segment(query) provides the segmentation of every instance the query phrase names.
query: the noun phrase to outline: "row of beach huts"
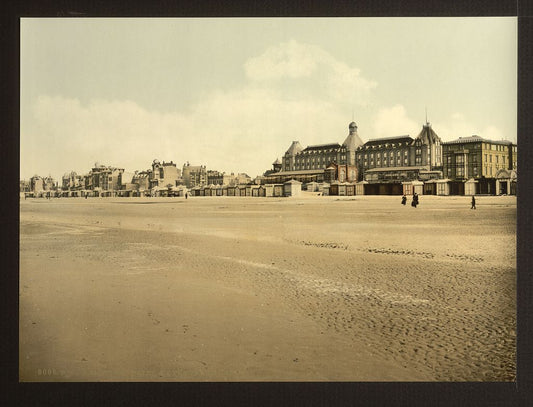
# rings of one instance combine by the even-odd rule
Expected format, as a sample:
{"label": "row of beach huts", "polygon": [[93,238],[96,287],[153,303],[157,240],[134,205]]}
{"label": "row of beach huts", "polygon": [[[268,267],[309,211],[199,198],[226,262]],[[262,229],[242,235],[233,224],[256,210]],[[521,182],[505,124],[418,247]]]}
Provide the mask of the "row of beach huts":
{"label": "row of beach huts", "polygon": [[[213,196],[256,197],[288,197],[300,195],[302,190],[325,196],[386,195],[412,195],[416,193],[420,195],[448,195],[453,194],[453,183],[445,179],[440,180],[412,181],[400,183],[387,183],[379,184],[363,181],[355,183],[341,182],[324,183],[312,182],[303,184],[299,181],[293,180],[278,184],[253,184],[229,185],[215,185],[199,186],[189,189],[184,186],[177,186],[169,188],[156,187],[150,190],[120,190],[116,191],[104,190],[52,191],[43,191],[37,196],[26,193],[26,197],[44,198],[51,197],[177,197],[183,197],[187,194],[193,197]],[[476,181],[470,180],[463,183],[461,195],[475,195]]]}
{"label": "row of beach huts", "polygon": [[[263,197],[281,197],[298,196],[304,190],[326,196],[383,195],[411,195],[415,193],[419,195],[447,195],[454,194],[456,184],[444,178],[439,180],[417,181],[410,181],[399,183],[384,183],[380,184],[363,181],[355,183],[341,182],[324,183],[312,182],[303,184],[295,180],[291,180],[281,184],[272,184],[256,185],[252,184],[232,186],[211,185],[202,187],[195,187],[188,191],[191,196],[240,196]],[[475,195],[477,181],[469,180],[461,183],[461,195]]]}

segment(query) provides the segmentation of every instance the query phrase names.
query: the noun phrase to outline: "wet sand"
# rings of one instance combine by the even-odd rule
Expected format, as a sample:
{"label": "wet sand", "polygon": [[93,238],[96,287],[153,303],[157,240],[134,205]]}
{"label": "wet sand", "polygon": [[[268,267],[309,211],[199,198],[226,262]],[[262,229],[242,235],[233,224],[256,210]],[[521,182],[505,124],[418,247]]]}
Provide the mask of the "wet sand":
{"label": "wet sand", "polygon": [[309,193],[299,198],[210,197],[170,198],[91,198],[29,199],[20,201],[20,336],[19,369],[21,381],[491,381],[515,380],[516,302],[516,197],[478,197],[476,210],[470,210],[470,197],[421,196],[419,208],[401,205],[399,196],[320,197]]}

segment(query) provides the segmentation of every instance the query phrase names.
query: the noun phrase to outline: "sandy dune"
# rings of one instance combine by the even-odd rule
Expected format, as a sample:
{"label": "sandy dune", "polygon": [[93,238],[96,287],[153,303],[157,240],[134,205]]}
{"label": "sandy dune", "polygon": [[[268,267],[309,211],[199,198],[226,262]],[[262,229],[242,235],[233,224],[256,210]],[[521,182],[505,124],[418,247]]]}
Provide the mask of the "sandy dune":
{"label": "sandy dune", "polygon": [[296,199],[228,197],[86,199],[21,200],[20,217],[20,381],[286,381],[328,380],[345,381],[507,381],[515,379],[516,301],[516,197],[478,197],[476,210],[470,210],[470,197],[422,196],[419,208],[400,205],[400,197],[379,196],[353,197],[321,197],[308,194]]}

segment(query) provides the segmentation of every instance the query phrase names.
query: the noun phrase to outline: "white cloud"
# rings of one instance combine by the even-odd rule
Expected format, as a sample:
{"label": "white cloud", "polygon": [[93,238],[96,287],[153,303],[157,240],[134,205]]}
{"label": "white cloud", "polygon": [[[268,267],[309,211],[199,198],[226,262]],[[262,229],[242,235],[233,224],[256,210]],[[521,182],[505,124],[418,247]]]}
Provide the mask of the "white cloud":
{"label": "white cloud", "polygon": [[345,137],[345,132],[332,136],[332,129],[346,121],[332,104],[315,100],[299,101],[281,100],[276,93],[259,90],[248,89],[243,91],[214,95],[194,107],[188,114],[174,113],[164,114],[149,111],[130,101],[92,101],[86,106],[76,100],[59,97],[41,97],[35,105],[35,117],[38,133],[21,133],[21,172],[23,177],[28,178],[36,172],[46,176],[50,171],[55,177],[72,170],[85,174],[95,162],[122,167],[129,171],[147,169],[153,158],[168,161],[172,160],[180,166],[186,161],[196,164],[206,164],[208,168],[229,172],[247,172],[252,176],[258,175],[270,168],[273,161],[284,153],[293,139],[300,139],[304,145],[322,142],[324,138],[339,141]]}
{"label": "white cloud", "polygon": [[375,117],[373,125],[374,129],[375,138],[390,137],[394,137],[404,135],[409,135],[412,137],[416,137],[421,129],[421,125],[415,121],[408,117],[405,107],[402,105],[398,104],[392,107],[383,108],[378,111]]}
{"label": "white cloud", "polygon": [[[238,89],[224,92],[215,90],[185,111],[164,113],[148,110],[134,101],[124,100],[93,100],[85,104],[76,99],[43,95],[35,102],[30,126],[21,125],[21,176],[26,178],[35,174],[59,176],[68,171],[87,172],[95,162],[123,167],[128,171],[147,169],[154,158],[167,161],[174,160],[180,167],[186,160],[196,165],[205,164],[208,168],[229,172],[246,172],[253,177],[271,168],[271,163],[283,154],[293,140],[300,140],[303,145],[330,142],[341,142],[347,136],[349,119],[345,111],[353,106],[352,97],[362,99],[361,95],[375,87],[376,83],[361,77],[358,70],[338,61],[320,48],[291,41],[269,49],[259,57],[250,59],[244,66],[249,81]],[[290,79],[289,89],[283,79]],[[348,104],[341,99],[349,97]]]}
{"label": "white cloud", "polygon": [[328,54],[318,47],[311,45],[297,43],[296,41],[292,40],[288,42],[268,48],[262,55],[249,59],[245,65],[245,71],[248,77],[253,80],[264,80],[277,79],[287,77],[294,79],[304,77],[309,77],[315,73],[318,65],[321,60],[327,59]]}
{"label": "white cloud", "polygon": [[474,135],[477,135],[486,139],[493,140],[500,140],[504,138],[502,131],[493,125],[488,125],[482,128],[480,128],[468,121],[468,120],[462,113],[453,113],[448,120],[441,122],[436,122],[432,124],[433,128],[441,138],[444,141],[450,141],[462,137],[466,137]]}
{"label": "white cloud", "polygon": [[319,91],[321,95],[336,100],[346,100],[350,103],[364,103],[369,91],[377,86],[377,82],[361,77],[359,69],[351,67],[340,61],[319,47],[312,45],[299,43],[293,40],[269,48],[260,56],[249,59],[244,66],[247,77],[253,81],[272,84],[274,82],[282,80],[290,80],[290,85],[295,87],[295,82],[305,81],[307,91],[316,95]]}

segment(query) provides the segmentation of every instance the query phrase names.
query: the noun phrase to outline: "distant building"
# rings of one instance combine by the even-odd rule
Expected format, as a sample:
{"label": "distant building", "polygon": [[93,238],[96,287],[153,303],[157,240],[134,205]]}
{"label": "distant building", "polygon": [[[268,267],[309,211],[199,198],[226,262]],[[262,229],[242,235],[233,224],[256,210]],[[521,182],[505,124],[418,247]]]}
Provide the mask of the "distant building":
{"label": "distant building", "polygon": [[[304,150],[298,141],[294,141],[284,155],[282,162],[281,171],[299,171],[324,169],[332,163],[343,165],[356,165],[355,157],[356,149],[363,144],[363,143],[357,132],[357,126],[355,122],[349,123],[349,133],[342,145],[335,143],[307,146]],[[272,165],[278,165],[276,162]]]}
{"label": "distant building", "polygon": [[69,173],[65,173],[62,178],[62,184],[61,189],[64,191],[70,191],[82,189],[85,187],[84,182],[81,181],[83,177],[79,175],[78,176],[76,172],[72,171]]}
{"label": "distant building", "polygon": [[102,165],[95,163],[95,166],[91,170],[88,175],[86,179],[86,187],[90,186],[93,191],[116,191],[120,189],[121,175],[125,169]]}
{"label": "distant building", "polygon": [[252,178],[248,175],[245,173],[239,173],[234,177],[233,184],[234,185],[241,185],[248,184],[252,182]]}
{"label": "distant building", "polygon": [[140,191],[146,191],[150,189],[150,182],[151,170],[147,171],[135,171],[132,177],[131,183],[137,185],[137,189]]}
{"label": "distant building", "polygon": [[31,187],[30,182],[31,181],[21,180],[19,182],[20,189],[20,193],[27,193],[31,191]]}
{"label": "distant building", "polygon": [[35,196],[44,190],[44,185],[43,180],[40,176],[36,175],[32,176],[29,181],[30,187],[30,192],[33,192]]}
{"label": "distant building", "polygon": [[213,170],[207,170],[207,184],[210,185],[231,185],[235,180],[235,176],[232,174],[226,174],[225,172],[221,172]]}
{"label": "distant building", "polygon": [[[281,164],[277,159],[273,164],[272,170],[265,172],[264,176],[262,181],[266,183],[283,183],[292,179],[303,183],[312,182],[324,182],[324,180],[332,175],[336,177],[341,176],[344,181],[355,181],[357,177],[356,158],[356,151],[363,143],[357,132],[357,126],[355,122],[349,123],[349,133],[342,145],[337,143],[333,143],[314,145],[303,148],[298,141],[293,141],[291,145],[284,155]],[[327,175],[325,169],[330,168]]]}
{"label": "distant building", "polygon": [[476,194],[516,194],[517,149],[517,145],[509,141],[492,141],[475,135],[468,137],[461,137],[455,140],[443,143],[443,167],[444,177],[452,181],[451,194],[464,194],[464,188],[463,183],[468,180],[474,180]]}
{"label": "distant building", "polygon": [[435,133],[430,124],[426,123],[419,134],[415,139],[407,135],[395,137],[372,139],[358,147],[356,155],[357,165],[359,172],[359,179],[372,183],[399,183],[412,180],[425,180],[442,178],[442,149],[440,137]]}
{"label": "distant building", "polygon": [[[121,192],[122,191],[124,191],[129,193],[133,191],[137,191],[139,189],[139,185],[137,183],[133,182],[135,177],[136,173],[133,173],[124,171],[120,175],[119,183]],[[127,196],[129,195],[124,195]]]}
{"label": "distant building", "polygon": [[201,165],[199,166],[191,166],[188,161],[183,167],[182,174],[183,181],[187,188],[192,188],[198,186],[203,186],[207,185],[207,172],[206,167]]}
{"label": "distant building", "polygon": [[154,159],[152,165],[152,170],[150,176],[150,189],[157,187],[161,187],[176,186],[178,181],[181,177],[181,171],[177,168],[175,163],[171,162],[165,162],[161,163],[156,159]]}
{"label": "distant building", "polygon": [[46,191],[55,191],[57,187],[57,183],[50,175],[44,178],[43,179],[43,189]]}

